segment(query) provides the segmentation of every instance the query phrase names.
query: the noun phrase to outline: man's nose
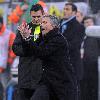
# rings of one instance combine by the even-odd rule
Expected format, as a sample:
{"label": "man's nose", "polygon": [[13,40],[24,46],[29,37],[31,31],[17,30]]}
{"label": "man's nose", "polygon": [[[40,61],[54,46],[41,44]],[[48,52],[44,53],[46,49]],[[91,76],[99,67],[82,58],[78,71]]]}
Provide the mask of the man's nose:
{"label": "man's nose", "polygon": [[40,17],[36,16],[35,18],[36,20],[40,19]]}

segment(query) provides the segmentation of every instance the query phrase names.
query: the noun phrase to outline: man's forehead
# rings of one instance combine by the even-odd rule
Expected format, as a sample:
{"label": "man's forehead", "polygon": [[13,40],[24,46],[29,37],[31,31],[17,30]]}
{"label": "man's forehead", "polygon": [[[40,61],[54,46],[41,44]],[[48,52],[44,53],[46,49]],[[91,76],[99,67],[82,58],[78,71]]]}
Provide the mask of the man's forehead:
{"label": "man's forehead", "polygon": [[44,17],[43,16],[42,21],[49,21],[51,19],[48,17]]}
{"label": "man's forehead", "polygon": [[64,8],[72,8],[72,6],[70,5],[65,5]]}
{"label": "man's forehead", "polygon": [[85,22],[94,21],[92,19],[88,19],[86,20],[85,21]]}
{"label": "man's forehead", "polygon": [[41,10],[38,11],[34,12],[36,11],[31,11],[31,14],[35,14],[33,15],[38,14],[42,14]]}

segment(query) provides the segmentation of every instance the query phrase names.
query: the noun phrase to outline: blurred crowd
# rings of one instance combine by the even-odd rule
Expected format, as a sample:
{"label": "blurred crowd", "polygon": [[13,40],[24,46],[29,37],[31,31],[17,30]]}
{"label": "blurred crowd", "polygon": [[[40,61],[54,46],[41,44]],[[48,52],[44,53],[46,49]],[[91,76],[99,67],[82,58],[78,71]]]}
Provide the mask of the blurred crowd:
{"label": "blurred crowd", "polygon": [[[15,98],[13,99],[13,96],[15,96],[14,92],[18,85],[18,72],[19,56],[14,53],[12,49],[12,46],[16,37],[16,32],[18,24],[19,26],[22,22],[24,23],[28,23],[32,21],[32,19],[30,13],[30,9],[33,4],[39,4],[42,6],[45,13],[45,15],[47,15],[51,14],[58,17],[59,21],[59,30],[61,33],[68,41],[70,45],[69,53],[71,57],[72,65],[75,66],[76,69],[75,70],[77,74],[77,79],[79,83],[80,89],[80,99],[77,100],[99,100],[98,97],[98,91],[99,86],[98,81],[98,74],[99,76],[98,69],[98,58],[100,55],[100,40],[99,38],[89,37],[85,34],[85,31],[88,26],[100,25],[100,9],[97,14],[93,14],[90,12],[89,12],[86,14],[82,13],[85,12],[77,8],[77,6],[72,5],[71,6],[69,2],[65,3],[63,9],[62,8],[62,12],[59,13],[55,7],[55,10],[51,8],[51,11],[48,11],[48,7],[45,2],[39,1],[34,1],[34,0],[30,3],[26,1],[28,0],[23,0],[25,1],[15,7],[10,14],[8,18],[11,23],[15,26],[15,30],[11,29],[7,29],[7,27],[4,22],[3,15],[0,15],[0,100],[16,100]],[[36,19],[35,17],[35,19],[34,22]]]}

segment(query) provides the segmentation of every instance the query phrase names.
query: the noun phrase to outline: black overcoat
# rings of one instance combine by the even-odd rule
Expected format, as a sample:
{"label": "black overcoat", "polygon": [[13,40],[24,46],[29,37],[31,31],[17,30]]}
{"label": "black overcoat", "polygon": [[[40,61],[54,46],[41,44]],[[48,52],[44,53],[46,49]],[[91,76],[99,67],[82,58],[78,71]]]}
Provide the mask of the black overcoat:
{"label": "black overcoat", "polygon": [[[36,88],[38,83],[40,80],[42,72],[42,64],[41,60],[37,58],[33,55],[32,56],[28,50],[28,46],[25,46],[25,43],[24,43],[21,35],[19,31],[17,31],[17,35],[14,41],[12,48],[15,54],[21,58],[19,58],[18,73],[18,84],[19,88],[27,88],[32,89]],[[34,25],[31,23],[29,23],[29,27],[32,27],[32,33],[30,34],[34,33],[34,32],[36,25]],[[24,50],[23,46],[24,48],[24,45],[26,49]]]}
{"label": "black overcoat", "polygon": [[[73,66],[70,66],[68,56],[69,58],[68,49],[68,45],[67,41],[62,35],[58,33],[58,29],[53,29],[55,30],[52,30],[43,37],[38,39],[36,42],[34,42],[31,40],[27,42],[28,41],[25,41],[25,45],[28,45],[28,48],[31,54],[31,55],[35,55],[36,57],[41,59],[43,63],[43,72],[41,80],[47,85],[49,84],[52,89],[53,89],[57,96],[58,96],[59,100],[63,100],[70,99],[73,95],[73,99],[76,95],[77,97],[77,83],[75,71]],[[76,100],[75,98],[74,100]]]}
{"label": "black overcoat", "polygon": [[[84,70],[81,62],[80,53],[80,47],[83,40],[83,38],[85,34],[85,30],[84,26],[77,21],[76,18],[74,18],[65,24],[67,28],[65,30],[63,34],[65,36],[69,43],[69,49],[71,61],[76,70],[77,74],[78,81],[79,80],[81,80],[83,76],[83,72]],[[62,23],[63,20],[62,19],[60,23]],[[62,29],[62,26],[59,28]]]}

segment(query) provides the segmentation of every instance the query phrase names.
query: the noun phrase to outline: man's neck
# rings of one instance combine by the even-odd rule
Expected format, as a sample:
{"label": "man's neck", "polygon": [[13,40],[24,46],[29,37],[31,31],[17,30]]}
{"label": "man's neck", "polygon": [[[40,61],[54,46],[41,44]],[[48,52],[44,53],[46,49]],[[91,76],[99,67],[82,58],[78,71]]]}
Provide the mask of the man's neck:
{"label": "man's neck", "polygon": [[40,24],[35,24],[37,23],[32,22],[33,25],[40,26]]}
{"label": "man's neck", "polygon": [[68,18],[64,18],[64,20],[69,20],[75,18],[77,16],[71,16]]}

